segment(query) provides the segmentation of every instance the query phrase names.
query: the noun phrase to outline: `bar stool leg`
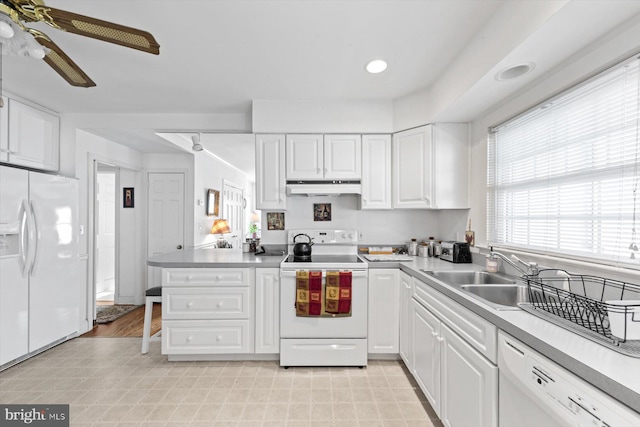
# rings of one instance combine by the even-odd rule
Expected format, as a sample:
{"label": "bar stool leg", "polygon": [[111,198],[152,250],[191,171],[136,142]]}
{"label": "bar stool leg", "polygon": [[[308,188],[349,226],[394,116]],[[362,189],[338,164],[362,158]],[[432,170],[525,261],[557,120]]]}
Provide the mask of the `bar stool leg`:
{"label": "bar stool leg", "polygon": [[152,316],[153,308],[154,298],[148,296],[146,299],[144,321],[143,333],[142,348],[142,354],[147,354],[149,349],[149,345],[150,337]]}

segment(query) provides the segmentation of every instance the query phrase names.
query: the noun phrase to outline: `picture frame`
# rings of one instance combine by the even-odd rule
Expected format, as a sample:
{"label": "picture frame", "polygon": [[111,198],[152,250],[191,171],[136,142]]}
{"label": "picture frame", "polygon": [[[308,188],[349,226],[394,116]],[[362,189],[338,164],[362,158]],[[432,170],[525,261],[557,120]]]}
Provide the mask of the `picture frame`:
{"label": "picture frame", "polygon": [[219,207],[220,191],[212,189],[207,189],[206,206],[206,216],[219,216]]}
{"label": "picture frame", "polygon": [[123,190],[123,208],[134,208],[134,188],[132,187],[124,187]]}
{"label": "picture frame", "polygon": [[314,204],[313,215],[313,221],[331,221],[331,203],[320,203],[318,204]]}
{"label": "picture frame", "polygon": [[285,212],[268,212],[267,215],[267,230],[285,230]]}

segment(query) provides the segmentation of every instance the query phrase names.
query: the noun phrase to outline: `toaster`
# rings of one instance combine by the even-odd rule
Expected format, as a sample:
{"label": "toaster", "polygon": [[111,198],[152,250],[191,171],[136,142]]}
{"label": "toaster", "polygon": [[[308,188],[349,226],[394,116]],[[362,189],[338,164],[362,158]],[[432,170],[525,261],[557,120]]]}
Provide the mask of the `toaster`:
{"label": "toaster", "polygon": [[455,263],[472,263],[470,247],[468,243],[464,242],[444,241],[441,245],[441,250],[440,259]]}

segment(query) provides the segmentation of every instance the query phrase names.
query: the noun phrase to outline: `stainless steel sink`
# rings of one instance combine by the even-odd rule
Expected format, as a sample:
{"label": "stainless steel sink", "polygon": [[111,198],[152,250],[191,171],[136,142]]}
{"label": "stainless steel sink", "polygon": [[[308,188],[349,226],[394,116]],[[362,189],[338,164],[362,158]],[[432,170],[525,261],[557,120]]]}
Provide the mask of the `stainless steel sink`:
{"label": "stainless steel sink", "polygon": [[523,285],[464,285],[460,288],[474,296],[484,300],[497,309],[514,308],[518,308],[518,303],[527,302],[529,301],[527,287]]}
{"label": "stainless steel sink", "polygon": [[448,284],[460,286],[463,285],[477,285],[500,284],[516,284],[516,278],[502,275],[495,273],[491,273],[483,271],[431,271],[421,270],[424,272]]}

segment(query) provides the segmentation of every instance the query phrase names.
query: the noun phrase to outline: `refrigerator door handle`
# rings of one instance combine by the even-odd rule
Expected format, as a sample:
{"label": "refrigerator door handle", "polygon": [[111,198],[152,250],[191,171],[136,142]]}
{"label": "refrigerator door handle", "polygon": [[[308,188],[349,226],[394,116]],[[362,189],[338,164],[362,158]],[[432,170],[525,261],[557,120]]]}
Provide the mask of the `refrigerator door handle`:
{"label": "refrigerator door handle", "polygon": [[28,241],[29,233],[29,208],[27,200],[23,198],[19,213],[19,219],[20,223],[19,228],[19,255],[18,259],[23,278],[27,277],[29,269],[28,258],[29,245]]}
{"label": "refrigerator door handle", "polygon": [[30,221],[29,227],[29,239],[28,264],[31,274],[33,275],[35,270],[37,261],[38,237],[38,228],[36,210],[34,201],[31,201],[29,213],[28,217]]}

